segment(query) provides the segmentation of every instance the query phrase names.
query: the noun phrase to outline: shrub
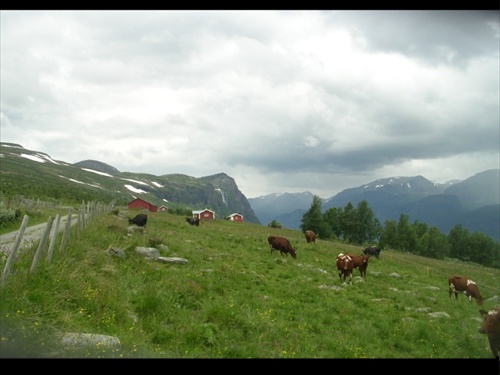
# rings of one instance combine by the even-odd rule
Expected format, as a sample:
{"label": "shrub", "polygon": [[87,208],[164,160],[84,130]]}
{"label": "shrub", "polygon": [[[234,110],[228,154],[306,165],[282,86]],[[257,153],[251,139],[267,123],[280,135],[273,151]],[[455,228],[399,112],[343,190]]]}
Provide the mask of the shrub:
{"label": "shrub", "polygon": [[21,215],[20,210],[6,209],[4,206],[0,207],[0,228],[1,228],[7,225],[7,224],[15,222],[20,216]]}

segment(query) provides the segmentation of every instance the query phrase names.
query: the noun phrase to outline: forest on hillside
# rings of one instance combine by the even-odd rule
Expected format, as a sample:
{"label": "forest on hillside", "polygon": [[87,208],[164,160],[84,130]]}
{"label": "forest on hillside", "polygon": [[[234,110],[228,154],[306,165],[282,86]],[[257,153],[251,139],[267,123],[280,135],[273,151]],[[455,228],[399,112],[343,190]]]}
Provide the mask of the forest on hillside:
{"label": "forest on hillside", "polygon": [[500,269],[500,242],[496,241],[480,232],[471,233],[460,225],[453,227],[448,235],[440,232],[438,228],[419,221],[410,222],[408,215],[401,214],[399,220],[387,220],[382,224],[375,216],[368,203],[364,200],[358,203],[356,207],[350,202],[342,208],[331,207],[323,213],[321,197],[315,195],[310,208],[303,215],[301,225],[301,231],[312,230],[322,239],[339,239],[355,245],[366,245],[377,243],[381,249],[388,248],[436,259],[453,258],[463,261],[472,262],[485,266]]}

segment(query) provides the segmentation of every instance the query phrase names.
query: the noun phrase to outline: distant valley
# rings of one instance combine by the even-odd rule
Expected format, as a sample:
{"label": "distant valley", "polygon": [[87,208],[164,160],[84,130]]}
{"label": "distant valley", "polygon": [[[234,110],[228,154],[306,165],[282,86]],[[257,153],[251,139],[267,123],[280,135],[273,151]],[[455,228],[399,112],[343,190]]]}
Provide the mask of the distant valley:
{"label": "distant valley", "polygon": [[[349,188],[330,198],[321,200],[323,212],[332,207],[345,207],[350,201],[355,207],[361,200],[366,200],[377,218],[383,225],[386,219],[398,221],[401,214],[409,215],[410,222],[417,220],[436,227],[443,233],[447,234],[455,225],[460,224],[471,232],[478,231],[500,241],[500,168],[481,172],[462,181],[454,181],[444,184],[434,183],[421,176],[411,177],[394,177],[381,179],[353,188]],[[311,207],[313,194],[309,192],[297,193],[270,194],[262,197],[247,199],[260,222],[268,223],[275,219],[285,227],[299,230],[303,214]]]}

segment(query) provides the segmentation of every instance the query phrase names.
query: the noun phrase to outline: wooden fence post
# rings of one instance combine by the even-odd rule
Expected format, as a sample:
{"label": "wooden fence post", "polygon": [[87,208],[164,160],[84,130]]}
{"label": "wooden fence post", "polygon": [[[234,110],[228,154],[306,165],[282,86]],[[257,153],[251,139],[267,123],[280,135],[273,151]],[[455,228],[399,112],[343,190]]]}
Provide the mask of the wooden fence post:
{"label": "wooden fence post", "polygon": [[67,216],[67,220],[64,231],[62,240],[60,246],[59,253],[62,254],[64,250],[64,248],[67,242],[70,238],[71,234],[71,226],[72,214],[72,210],[71,208]]}
{"label": "wooden fence post", "polygon": [[80,208],[76,215],[76,238],[79,239],[81,228],[82,227],[81,220],[81,206]]}
{"label": "wooden fence post", "polygon": [[59,226],[60,220],[60,216],[59,212],[56,216],[55,222],[55,226],[53,230],[53,232],[50,243],[47,255],[46,262],[48,264],[51,262],[56,240],[58,236]]}
{"label": "wooden fence post", "polygon": [[[49,236],[51,239],[46,259],[47,264],[51,262],[58,235],[61,216],[57,213],[56,218],[56,224],[52,232],[52,236],[50,235],[54,219],[51,215],[48,219],[46,227],[39,242],[38,248],[33,259],[29,273],[35,272],[41,258]],[[77,216],[76,231],[78,237],[85,226],[85,222],[93,218],[102,211],[107,212],[114,206],[114,201],[105,207],[98,202],[88,203],[87,206],[88,212],[86,212],[86,206],[84,200]],[[3,270],[0,281],[1,284],[6,281],[20,245],[29,220],[29,216],[25,215],[22,223]],[[59,251],[62,255],[65,246],[71,237],[72,217],[72,208],[67,215],[67,220],[61,242]],[[35,204],[39,206],[43,203],[39,200],[28,200],[27,203],[31,205]]]}
{"label": "wooden fence post", "polygon": [[2,273],[1,282],[5,282],[10,272],[10,269],[18,249],[19,249],[21,242],[23,236],[27,225],[29,220],[29,216],[25,215],[22,222],[21,226],[17,235],[16,240],[12,247]]}
{"label": "wooden fence post", "polygon": [[45,246],[47,239],[49,236],[53,221],[54,221],[54,217],[50,216],[48,220],[37,250],[34,257],[30,270],[30,273],[34,272],[39,262]]}

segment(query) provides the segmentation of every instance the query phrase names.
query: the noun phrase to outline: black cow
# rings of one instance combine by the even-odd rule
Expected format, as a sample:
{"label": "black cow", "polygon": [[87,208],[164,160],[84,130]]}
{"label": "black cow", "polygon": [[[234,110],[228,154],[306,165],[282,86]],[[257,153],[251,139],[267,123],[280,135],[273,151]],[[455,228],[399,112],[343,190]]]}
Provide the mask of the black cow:
{"label": "black cow", "polygon": [[363,250],[363,254],[371,256],[375,256],[378,260],[380,252],[380,248],[377,246],[372,246],[374,245],[370,246],[369,246]]}
{"label": "black cow", "polygon": [[273,250],[279,250],[282,256],[285,254],[288,256],[289,253],[295,260],[297,256],[295,249],[292,247],[288,239],[278,236],[269,235],[268,238],[268,242],[270,246],[271,251],[271,255]]}
{"label": "black cow", "polygon": [[138,214],[133,218],[131,219],[130,217],[128,220],[129,224],[134,224],[140,227],[145,227],[147,222],[148,218],[146,214]]}
{"label": "black cow", "polygon": [[200,220],[199,218],[188,217],[187,216],[186,221],[191,225],[199,226]]}

